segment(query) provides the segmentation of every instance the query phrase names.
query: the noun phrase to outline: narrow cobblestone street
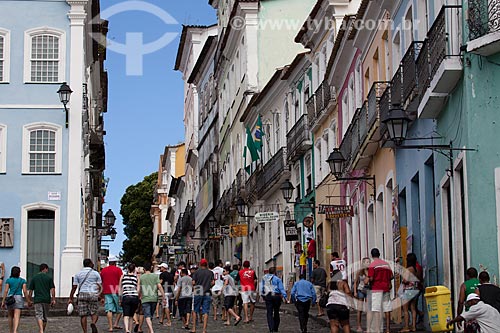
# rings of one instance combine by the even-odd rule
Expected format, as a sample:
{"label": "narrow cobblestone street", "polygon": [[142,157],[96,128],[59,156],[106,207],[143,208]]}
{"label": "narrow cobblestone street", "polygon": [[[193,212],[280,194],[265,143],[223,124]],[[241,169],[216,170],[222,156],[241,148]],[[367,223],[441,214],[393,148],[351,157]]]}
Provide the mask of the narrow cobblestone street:
{"label": "narrow cobblestone street", "polygon": [[[254,321],[249,324],[240,323],[237,327],[232,326],[226,327],[221,320],[214,321],[211,314],[208,326],[208,332],[268,332],[265,309],[261,308],[256,308],[254,315]],[[75,316],[69,317],[50,317],[49,319],[46,333],[53,333],[70,332],[74,333],[81,332],[79,317]],[[298,319],[294,316],[286,313],[282,313],[280,329],[281,332],[300,332]],[[35,318],[31,316],[22,316],[19,333],[38,333]],[[154,326],[155,332],[187,332],[187,330],[183,329],[181,323],[178,319],[173,320],[171,327],[162,326],[158,323],[158,319],[154,318]],[[311,318],[308,326],[310,332],[329,332],[329,329],[323,326],[318,322]],[[97,325],[99,332],[107,332],[108,328],[106,318],[101,315]],[[5,316],[0,319],[0,333],[4,333],[8,332],[8,321]],[[144,323],[142,330],[147,333],[147,327]],[[201,332],[201,326],[198,326],[198,332]],[[115,330],[115,332],[124,332],[124,330]],[[121,322],[119,326],[124,326]],[[91,332],[89,327],[88,332]]]}

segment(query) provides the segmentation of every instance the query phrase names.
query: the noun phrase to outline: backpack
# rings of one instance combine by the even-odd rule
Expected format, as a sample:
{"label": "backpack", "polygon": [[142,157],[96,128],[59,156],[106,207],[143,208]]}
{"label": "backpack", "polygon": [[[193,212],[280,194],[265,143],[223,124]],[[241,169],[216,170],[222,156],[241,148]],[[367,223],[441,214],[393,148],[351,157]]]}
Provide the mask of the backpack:
{"label": "backpack", "polygon": [[272,284],[273,275],[271,275],[270,278],[268,278],[264,277],[264,295],[273,294],[274,294],[275,289],[273,285]]}

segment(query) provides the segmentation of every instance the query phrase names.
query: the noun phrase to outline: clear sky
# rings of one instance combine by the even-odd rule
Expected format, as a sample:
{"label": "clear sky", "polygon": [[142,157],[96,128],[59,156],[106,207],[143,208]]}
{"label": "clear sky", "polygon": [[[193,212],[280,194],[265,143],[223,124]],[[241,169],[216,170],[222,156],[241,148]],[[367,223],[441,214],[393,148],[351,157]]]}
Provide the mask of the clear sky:
{"label": "clear sky", "polygon": [[[177,51],[182,24],[205,25],[216,23],[216,14],[212,7],[208,5],[208,0],[149,0],[145,1],[101,0],[101,12],[104,18],[109,20],[108,44],[107,59],[105,63],[109,78],[108,111],[105,115],[105,128],[107,133],[105,138],[106,158],[105,176],[110,178],[103,208],[104,212],[111,208],[117,217],[116,226],[118,233],[115,242],[103,243],[110,245],[110,253],[118,255],[124,239],[122,220],[120,213],[120,200],[128,186],[138,183],[147,175],[158,170],[159,158],[167,145],[184,141],[183,110],[183,84],[181,73],[173,70]],[[158,45],[152,44],[152,53],[144,55],[142,69],[134,55],[139,54],[140,60],[140,52],[122,51],[119,46],[124,45],[130,46],[127,50],[140,49],[133,43],[148,44],[156,41]],[[165,36],[176,36],[169,44],[161,38]],[[130,58],[131,67],[127,69],[125,60]],[[150,9],[146,4],[152,4],[160,8]],[[167,19],[168,13],[177,23]]]}

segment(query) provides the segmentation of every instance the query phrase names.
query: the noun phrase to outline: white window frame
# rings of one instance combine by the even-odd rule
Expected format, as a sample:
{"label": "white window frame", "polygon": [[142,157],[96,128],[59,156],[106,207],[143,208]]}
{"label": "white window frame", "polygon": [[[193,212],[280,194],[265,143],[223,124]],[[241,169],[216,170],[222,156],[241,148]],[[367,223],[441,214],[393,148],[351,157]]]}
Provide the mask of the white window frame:
{"label": "white window frame", "polygon": [[7,139],[7,128],[4,124],[0,124],[0,173],[6,173],[6,165],[7,145],[6,143]]}
{"label": "white window frame", "polygon": [[[66,35],[65,31],[59,29],[46,27],[40,27],[25,31],[24,42],[24,83],[45,84],[53,84],[62,82],[66,80]],[[59,38],[59,45],[58,82],[49,82],[39,81],[41,82],[31,80],[31,41],[33,37],[38,35],[53,35]]]}
{"label": "white window frame", "polygon": [[5,30],[7,29],[0,28],[0,36],[3,37],[4,41],[3,50],[3,54],[1,59],[3,62],[3,76],[0,80],[0,83],[9,83],[10,79],[10,30]]}
{"label": "white window frame", "polygon": [[[46,175],[49,174],[62,174],[62,127],[55,124],[47,123],[33,123],[23,126],[22,149],[22,174]],[[30,132],[36,130],[50,130],[55,131],[55,171],[50,173],[46,173],[30,172],[30,168],[29,163],[30,162],[29,155],[30,136]]]}

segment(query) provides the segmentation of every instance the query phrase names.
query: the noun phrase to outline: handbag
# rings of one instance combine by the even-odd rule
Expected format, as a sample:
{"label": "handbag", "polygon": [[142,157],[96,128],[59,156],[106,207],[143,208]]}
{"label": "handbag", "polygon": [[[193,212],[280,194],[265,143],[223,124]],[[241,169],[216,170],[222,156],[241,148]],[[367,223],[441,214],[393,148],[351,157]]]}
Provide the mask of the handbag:
{"label": "handbag", "polygon": [[321,308],[326,308],[328,302],[329,296],[330,295],[326,292],[324,292],[321,296],[318,303]]}

